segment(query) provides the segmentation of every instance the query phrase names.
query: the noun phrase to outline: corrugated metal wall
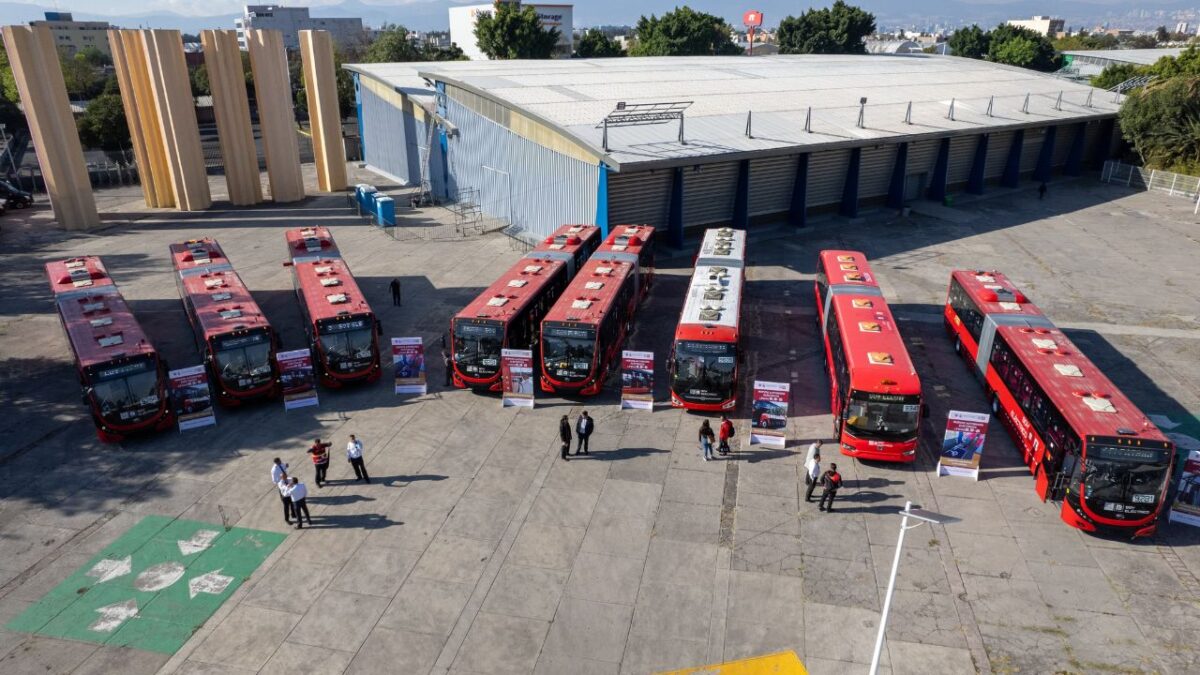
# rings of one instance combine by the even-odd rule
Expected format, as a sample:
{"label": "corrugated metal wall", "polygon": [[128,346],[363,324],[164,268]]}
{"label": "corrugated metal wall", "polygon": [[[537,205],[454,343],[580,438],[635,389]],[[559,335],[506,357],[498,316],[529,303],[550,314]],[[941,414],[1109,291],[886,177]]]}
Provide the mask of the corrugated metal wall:
{"label": "corrugated metal wall", "polygon": [[[443,152],[439,136],[436,129],[432,141],[432,149],[429,158],[429,165],[431,188],[434,195],[440,199],[445,199],[449,197],[445,187],[445,173]],[[416,119],[413,126],[418,164],[418,172],[414,178],[414,182],[419,182],[419,160],[429,138],[427,137],[426,120]]]}
{"label": "corrugated metal wall", "polygon": [[810,162],[808,170],[807,207],[812,207],[840,203],[851,150],[843,149],[810,154]]}
{"label": "corrugated metal wall", "polygon": [[661,169],[660,170],[629,173],[611,173],[608,178],[609,218],[610,225],[625,224],[648,224],[658,228],[666,228],[673,169]]}
{"label": "corrugated metal wall", "polygon": [[1034,171],[1037,165],[1045,135],[1045,127],[1025,129],[1025,134],[1020,165],[1020,172],[1023,174]]}
{"label": "corrugated metal wall", "polygon": [[791,198],[798,160],[798,155],[790,155],[768,158],[752,159],[750,163],[749,214],[753,216],[758,215],[783,213],[789,211],[791,204]]}
{"label": "corrugated metal wall", "polygon": [[922,174],[932,174],[935,166],[940,140],[930,139],[909,143],[908,159],[906,169],[906,176],[916,176]]}
{"label": "corrugated metal wall", "polygon": [[363,143],[365,151],[364,159],[368,165],[410,184],[419,183],[419,165],[416,139],[411,137],[415,129],[414,117],[403,112],[397,105],[377,94],[369,86],[360,86],[359,90],[362,109]]}
{"label": "corrugated metal wall", "polygon": [[976,150],[979,140],[979,136],[964,136],[951,139],[947,180],[947,185],[951,186],[963,184],[968,181]]}
{"label": "corrugated metal wall", "polygon": [[711,223],[727,222],[732,219],[733,205],[736,192],[738,172],[738,162],[725,162],[721,163],[698,165],[699,171],[694,167],[684,167],[683,220],[684,228]]}
{"label": "corrugated metal wall", "polygon": [[988,154],[985,166],[985,177],[989,179],[1002,177],[1014,135],[1012,131],[991,133],[989,139]]}
{"label": "corrugated metal wall", "polygon": [[564,223],[595,223],[599,167],[558,153],[523,138],[470,110],[453,99],[446,99],[446,118],[459,129],[458,135],[449,139],[448,163],[450,178],[449,190],[451,194],[470,188],[478,189],[481,208],[486,215],[506,220],[535,236],[545,236]]}
{"label": "corrugated metal wall", "polygon": [[1052,161],[1052,167],[1061,167],[1065,165],[1071,148],[1075,141],[1076,137],[1079,132],[1077,123],[1058,125],[1056,141]]}
{"label": "corrugated metal wall", "polygon": [[898,147],[894,145],[885,145],[877,147],[866,147],[862,149],[860,169],[859,199],[866,199],[886,196],[889,188],[891,175],[894,167]]}

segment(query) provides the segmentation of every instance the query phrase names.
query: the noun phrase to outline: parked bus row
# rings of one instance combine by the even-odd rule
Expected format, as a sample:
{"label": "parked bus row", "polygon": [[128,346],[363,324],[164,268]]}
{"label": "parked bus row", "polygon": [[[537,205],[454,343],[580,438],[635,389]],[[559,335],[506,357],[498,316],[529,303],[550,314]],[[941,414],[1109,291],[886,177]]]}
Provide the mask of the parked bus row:
{"label": "parked bus row", "polygon": [[[99,258],[90,256],[48,263],[45,267],[58,313],[74,356],[84,396],[101,440],[114,443],[137,433],[167,429],[175,423],[167,394],[167,366],[141,328]],[[218,403],[230,407],[257,400],[276,398],[284,391],[276,356],[282,342],[216,240],[206,238],[171,244],[170,249],[177,289],[198,351],[212,383]],[[380,378],[379,324],[325,227],[286,231],[288,259],[284,264],[292,269],[295,292],[318,377],[325,386],[337,388],[358,382],[371,382]]]}

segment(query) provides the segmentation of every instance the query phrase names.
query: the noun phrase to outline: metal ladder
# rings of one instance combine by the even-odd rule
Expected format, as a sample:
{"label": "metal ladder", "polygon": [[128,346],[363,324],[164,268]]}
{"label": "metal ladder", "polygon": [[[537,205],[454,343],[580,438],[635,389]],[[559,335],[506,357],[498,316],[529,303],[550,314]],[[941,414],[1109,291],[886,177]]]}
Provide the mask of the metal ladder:
{"label": "metal ladder", "polygon": [[432,151],[432,147],[437,125],[432,116],[426,113],[425,123],[426,127],[426,133],[425,144],[419,148],[420,154],[419,164],[420,170],[420,192],[412,200],[412,207],[431,205],[434,203],[432,192],[431,174],[430,167]]}

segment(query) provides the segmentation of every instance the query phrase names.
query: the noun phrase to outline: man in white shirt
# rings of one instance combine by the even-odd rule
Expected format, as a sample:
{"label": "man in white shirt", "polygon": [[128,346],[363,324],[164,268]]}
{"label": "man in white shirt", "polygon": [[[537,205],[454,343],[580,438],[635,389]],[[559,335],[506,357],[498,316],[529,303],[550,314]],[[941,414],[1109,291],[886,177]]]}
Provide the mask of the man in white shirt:
{"label": "man in white shirt", "polygon": [[819,440],[810,445],[805,465],[806,472],[805,477],[805,481],[807,485],[806,496],[806,502],[811,502],[811,496],[818,482],[821,474],[820,455],[819,450],[822,444]]}
{"label": "man in white shirt", "polygon": [[364,464],[362,443],[352,434],[346,448],[347,459],[353,468],[357,479],[370,483],[370,479]]}
{"label": "man in white shirt", "polygon": [[303,525],[301,518],[302,512],[310,527],[312,524],[311,517],[306,503],[307,493],[307,487],[296,477],[291,477],[288,491],[288,495],[292,502],[293,511],[297,522],[296,529],[302,529]]}
{"label": "man in white shirt", "polygon": [[273,465],[271,469],[271,480],[273,484],[278,484],[281,478],[285,476],[289,466],[287,463],[283,463],[280,458],[276,457],[273,461]]}
{"label": "man in white shirt", "polygon": [[280,479],[275,483],[281,498],[285,520],[288,525],[291,525],[291,517],[293,513],[293,505],[290,496],[290,481],[285,471],[280,473]]}

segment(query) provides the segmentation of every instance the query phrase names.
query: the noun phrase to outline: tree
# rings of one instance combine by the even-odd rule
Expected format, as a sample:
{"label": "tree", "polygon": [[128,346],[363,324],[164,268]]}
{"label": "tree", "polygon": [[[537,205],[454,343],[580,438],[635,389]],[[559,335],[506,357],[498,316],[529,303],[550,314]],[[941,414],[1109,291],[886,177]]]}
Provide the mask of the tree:
{"label": "tree", "polygon": [[660,18],[654,15],[641,17],[635,28],[636,40],[629,52],[630,56],[686,56],[709,55],[741,55],[745,51],[732,41],[730,26],[717,16],[693,10],[686,5],[665,14]]}
{"label": "tree", "polygon": [[968,28],[960,28],[948,37],[947,41],[954,55],[967,58],[982,59],[988,53],[989,43],[989,34],[977,25],[973,25]]}
{"label": "tree", "polygon": [[130,136],[121,99],[119,95],[100,95],[90,101],[85,111],[80,117],[77,123],[80,139],[85,147],[98,148],[105,150],[120,150],[129,146]]}
{"label": "tree", "polygon": [[1155,48],[1158,44],[1157,38],[1153,35],[1135,35],[1121,41],[1126,48],[1141,49]]}
{"label": "tree", "polygon": [[562,34],[555,28],[544,29],[534,7],[529,5],[521,6],[511,3],[497,3],[492,11],[479,13],[474,32],[480,49],[491,59],[546,59],[551,57]]}
{"label": "tree", "polygon": [[1171,37],[1165,26],[1160,25],[1156,30],[1154,36],[1157,43],[1164,43],[1169,41]]}
{"label": "tree", "polygon": [[1047,37],[1034,31],[1002,23],[988,33],[988,59],[995,62],[1046,72],[1057,70],[1059,66],[1059,58]]}
{"label": "tree", "polygon": [[610,39],[601,31],[594,29],[590,29],[582,36],[575,55],[580,58],[625,57],[625,51],[618,43]]}
{"label": "tree", "polygon": [[1118,64],[1114,63],[1106,67],[1101,73],[1090,78],[1090,85],[1100,89],[1109,90],[1131,78],[1144,73],[1147,69],[1141,66],[1125,63]]}
{"label": "tree", "polygon": [[837,0],[831,7],[806,11],[798,17],[788,16],[781,20],[777,34],[777,40],[782,54],[866,54],[864,39],[875,31],[875,16],[858,7],[845,4],[842,0]]}
{"label": "tree", "polygon": [[1161,58],[1150,67],[1151,73],[1163,79],[1183,75],[1200,76],[1200,47],[1192,45],[1175,57],[1167,56]]}
{"label": "tree", "polygon": [[60,65],[66,88],[68,93],[81,99],[89,98],[89,93],[98,81],[97,68],[84,59],[69,55],[60,50]]}
{"label": "tree", "polygon": [[1163,169],[1194,175],[1200,171],[1200,76],[1178,76],[1154,83],[1130,94],[1120,110],[1119,120],[1123,135],[1133,146],[1147,167]]}
{"label": "tree", "polygon": [[193,96],[202,96],[211,94],[211,86],[206,64],[201,64],[190,72],[190,78],[191,91]]}
{"label": "tree", "polygon": [[419,50],[408,37],[408,31],[404,26],[393,24],[385,24],[379,36],[366,49],[363,60],[370,63],[406,62],[421,61]]}
{"label": "tree", "polygon": [[0,99],[4,99],[16,104],[20,99],[19,93],[8,57],[5,49],[0,48]]}
{"label": "tree", "polygon": [[112,59],[107,55],[94,46],[88,46],[75,52],[74,58],[81,60],[96,68],[100,68],[112,65]]}

